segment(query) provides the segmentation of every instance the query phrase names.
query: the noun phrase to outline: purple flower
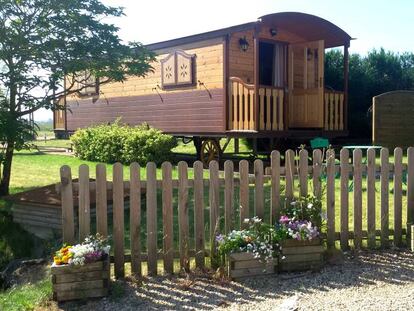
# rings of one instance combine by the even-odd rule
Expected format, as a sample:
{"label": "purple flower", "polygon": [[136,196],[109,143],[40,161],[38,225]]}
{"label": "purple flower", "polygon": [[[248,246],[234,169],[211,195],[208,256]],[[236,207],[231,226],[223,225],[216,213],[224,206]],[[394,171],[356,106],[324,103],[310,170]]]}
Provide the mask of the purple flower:
{"label": "purple flower", "polygon": [[285,223],[289,223],[289,219],[288,216],[284,215],[280,217],[279,222],[283,224]]}
{"label": "purple flower", "polygon": [[85,263],[90,263],[98,261],[102,259],[104,254],[102,251],[94,251],[85,255]]}
{"label": "purple flower", "polygon": [[217,235],[215,239],[218,244],[220,244],[224,242],[224,238],[222,234],[218,234],[220,235]]}

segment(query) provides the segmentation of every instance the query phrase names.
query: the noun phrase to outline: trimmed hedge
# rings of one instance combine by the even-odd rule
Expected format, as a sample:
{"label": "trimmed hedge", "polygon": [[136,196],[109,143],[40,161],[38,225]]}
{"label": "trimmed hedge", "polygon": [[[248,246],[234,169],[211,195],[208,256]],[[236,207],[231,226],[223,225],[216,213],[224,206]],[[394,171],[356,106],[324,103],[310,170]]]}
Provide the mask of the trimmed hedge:
{"label": "trimmed hedge", "polygon": [[171,151],[177,144],[176,139],[170,135],[164,134],[159,130],[151,127],[146,124],[140,126],[132,127],[121,124],[118,120],[114,123],[109,125],[98,125],[83,129],[79,129],[71,136],[71,140],[74,146],[75,154],[79,158],[84,160],[108,163],[120,162],[126,164],[137,162],[141,165],[146,165],[147,162],[154,162],[158,165],[167,160],[171,160]]}

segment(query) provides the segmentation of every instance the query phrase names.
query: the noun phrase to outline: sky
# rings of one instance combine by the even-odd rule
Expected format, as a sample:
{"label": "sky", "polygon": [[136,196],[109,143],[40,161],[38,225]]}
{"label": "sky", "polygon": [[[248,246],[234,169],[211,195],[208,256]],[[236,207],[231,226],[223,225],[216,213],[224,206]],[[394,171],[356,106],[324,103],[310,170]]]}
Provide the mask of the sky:
{"label": "sky", "polygon": [[[106,18],[106,22],[113,23],[119,27],[119,36],[125,41],[137,41],[146,44],[177,38],[254,21],[261,16],[278,12],[296,11],[316,15],[325,19],[340,27],[356,40],[351,41],[350,53],[356,53],[365,54],[374,48],[381,48],[397,52],[414,52],[414,0],[288,0],[210,0],[206,1],[188,0],[101,0],[107,5],[123,7],[125,16],[118,18]],[[52,117],[51,111],[43,111],[35,113],[35,120],[44,120]]]}

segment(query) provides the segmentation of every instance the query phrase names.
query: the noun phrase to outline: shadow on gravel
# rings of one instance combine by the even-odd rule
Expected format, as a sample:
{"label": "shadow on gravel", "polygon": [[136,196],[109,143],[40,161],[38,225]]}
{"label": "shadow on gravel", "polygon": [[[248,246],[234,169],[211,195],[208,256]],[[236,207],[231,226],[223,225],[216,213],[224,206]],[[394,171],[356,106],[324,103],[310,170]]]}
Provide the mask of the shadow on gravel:
{"label": "shadow on gravel", "polygon": [[319,272],[313,273],[309,272],[273,275],[247,279],[241,282],[216,281],[200,276],[190,276],[186,278],[172,277],[174,278],[159,277],[144,279],[141,285],[129,279],[113,283],[111,296],[104,299],[86,302],[85,304],[73,303],[61,304],[60,308],[64,310],[164,310],[209,310],[219,307],[225,307],[233,303],[242,304],[248,303],[253,301],[258,302],[272,298],[286,298],[296,294],[316,293],[349,287],[356,287],[373,284],[379,281],[392,284],[403,284],[414,281],[414,254],[406,250],[389,250],[385,251],[365,251],[358,253],[348,253],[342,263],[335,265],[328,265]]}

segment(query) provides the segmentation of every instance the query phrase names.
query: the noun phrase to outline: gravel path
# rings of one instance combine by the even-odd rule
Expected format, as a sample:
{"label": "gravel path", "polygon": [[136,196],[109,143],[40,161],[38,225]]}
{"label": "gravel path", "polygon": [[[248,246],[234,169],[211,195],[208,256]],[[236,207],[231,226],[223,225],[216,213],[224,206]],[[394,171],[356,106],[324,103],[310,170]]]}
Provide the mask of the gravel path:
{"label": "gravel path", "polygon": [[[414,254],[406,250],[388,251],[362,252],[358,254],[346,254],[344,260],[334,260],[339,264],[326,266],[320,273],[283,274],[265,277],[252,278],[239,283],[233,282],[220,282],[211,280],[204,277],[178,278],[169,279],[164,277],[146,279],[142,287],[130,280],[117,284],[111,298],[89,302],[83,305],[68,303],[60,306],[61,310],[153,310],[277,310],[414,310]],[[116,298],[118,291],[124,292]]]}

